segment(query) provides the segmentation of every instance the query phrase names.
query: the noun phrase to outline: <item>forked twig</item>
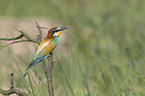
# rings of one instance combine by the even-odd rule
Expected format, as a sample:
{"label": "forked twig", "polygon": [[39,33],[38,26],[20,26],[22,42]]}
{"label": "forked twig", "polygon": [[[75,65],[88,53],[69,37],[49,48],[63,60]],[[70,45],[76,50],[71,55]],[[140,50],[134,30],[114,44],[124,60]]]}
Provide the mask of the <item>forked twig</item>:
{"label": "forked twig", "polygon": [[[13,42],[10,43],[4,46],[1,47],[6,47],[13,44],[23,42],[31,42],[35,43],[40,44],[40,41],[38,41],[38,38],[36,39],[31,38],[31,37],[21,30],[15,29],[22,34],[19,35],[19,36],[11,38],[0,38],[0,40],[6,41],[10,41],[14,40]],[[19,39],[23,38],[24,36],[26,40],[20,40]],[[41,35],[42,35],[42,33],[38,34]],[[15,41],[16,40],[17,40],[19,41]]]}

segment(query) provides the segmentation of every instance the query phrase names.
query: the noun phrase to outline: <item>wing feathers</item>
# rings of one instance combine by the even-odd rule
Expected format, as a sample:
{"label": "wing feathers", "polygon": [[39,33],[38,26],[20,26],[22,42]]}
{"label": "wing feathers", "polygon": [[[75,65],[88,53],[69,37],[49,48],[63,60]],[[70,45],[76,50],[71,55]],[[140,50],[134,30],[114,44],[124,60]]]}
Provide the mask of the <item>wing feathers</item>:
{"label": "wing feathers", "polygon": [[46,41],[44,40],[40,45],[38,49],[34,58],[26,70],[26,72],[23,77],[25,77],[30,69],[32,67],[38,63],[43,60],[48,56],[50,52],[53,52],[51,51],[55,48],[56,44],[56,40],[54,39],[50,39],[52,40],[48,40]]}
{"label": "wing feathers", "polygon": [[37,55],[38,53],[39,52],[50,43],[51,40],[47,41],[46,42],[44,41],[41,43],[36,53]]}

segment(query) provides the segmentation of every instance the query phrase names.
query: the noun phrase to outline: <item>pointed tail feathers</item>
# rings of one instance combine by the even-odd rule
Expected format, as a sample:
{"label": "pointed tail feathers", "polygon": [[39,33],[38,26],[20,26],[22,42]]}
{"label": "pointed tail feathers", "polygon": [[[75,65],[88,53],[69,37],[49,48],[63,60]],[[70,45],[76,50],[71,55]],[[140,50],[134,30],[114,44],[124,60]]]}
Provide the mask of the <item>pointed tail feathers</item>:
{"label": "pointed tail feathers", "polygon": [[30,64],[26,70],[25,74],[22,76],[25,77],[27,75],[31,67],[32,67],[36,64],[33,63],[35,63],[34,59]]}

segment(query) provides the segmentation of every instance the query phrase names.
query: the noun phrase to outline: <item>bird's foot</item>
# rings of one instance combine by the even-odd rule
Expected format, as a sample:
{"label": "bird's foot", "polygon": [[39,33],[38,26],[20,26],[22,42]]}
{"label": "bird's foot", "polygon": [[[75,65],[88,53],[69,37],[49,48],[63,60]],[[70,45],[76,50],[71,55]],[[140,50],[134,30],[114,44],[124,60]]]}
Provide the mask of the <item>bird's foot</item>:
{"label": "bird's foot", "polygon": [[49,55],[48,57],[54,56],[53,55],[53,53],[51,51]]}

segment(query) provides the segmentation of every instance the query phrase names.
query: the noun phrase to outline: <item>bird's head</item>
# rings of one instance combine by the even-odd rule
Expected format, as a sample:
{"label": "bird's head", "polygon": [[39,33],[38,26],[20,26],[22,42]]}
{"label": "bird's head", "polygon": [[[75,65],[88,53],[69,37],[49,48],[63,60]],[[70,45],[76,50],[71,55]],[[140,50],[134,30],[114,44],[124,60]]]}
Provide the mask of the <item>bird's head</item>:
{"label": "bird's head", "polygon": [[70,27],[64,27],[58,28],[60,27],[53,27],[55,28],[51,28],[48,33],[55,37],[59,37],[62,31],[63,30],[68,28]]}

